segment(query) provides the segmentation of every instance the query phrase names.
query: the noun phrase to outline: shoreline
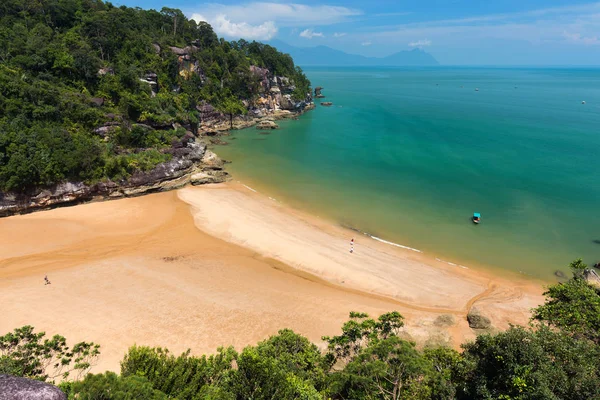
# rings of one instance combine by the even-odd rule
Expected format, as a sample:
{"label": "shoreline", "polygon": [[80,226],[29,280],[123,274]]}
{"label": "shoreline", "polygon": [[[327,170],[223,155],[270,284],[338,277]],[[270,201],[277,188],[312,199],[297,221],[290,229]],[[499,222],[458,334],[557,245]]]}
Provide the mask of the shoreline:
{"label": "shoreline", "polygon": [[[285,246],[272,249],[272,243],[263,247],[263,243],[251,243],[251,239],[237,238],[231,221],[237,217],[229,208],[225,211],[227,222],[207,219],[207,215],[215,209],[206,209],[204,213],[198,214],[198,208],[206,207],[211,202],[223,207],[225,196],[210,197],[198,202],[186,197],[186,190],[194,192],[195,188],[185,188],[177,192],[178,196],[192,207],[197,227],[210,235],[247,248],[277,260],[295,271],[314,276],[334,286],[384,298],[414,309],[452,313],[465,315],[481,295],[492,289],[514,289],[518,291],[524,288],[536,298],[535,302],[542,299],[543,286],[551,282],[507,270],[497,271],[497,269],[478,266],[467,267],[447,261],[426,253],[415,251],[411,248],[365,234],[366,239],[371,239],[366,246],[379,255],[391,256],[396,261],[412,264],[412,272],[423,274],[426,270],[430,277],[442,273],[445,279],[458,278],[480,287],[481,291],[474,290],[475,294],[460,307],[447,307],[448,298],[441,295],[443,306],[426,307],[413,301],[406,301],[400,296],[367,288],[364,281],[355,287],[335,273],[327,275],[317,267],[312,266],[305,260],[299,261],[285,255],[282,250]],[[223,191],[229,194],[243,194],[233,202],[247,206],[242,212],[249,213],[248,205],[252,199],[263,213],[266,209],[270,212],[274,209],[282,215],[291,217],[286,221],[286,230],[292,230],[297,227],[293,224],[299,222],[314,230],[311,234],[324,233],[335,239],[345,242],[351,237],[356,237],[356,231],[338,224],[326,218],[321,218],[284,204],[241,182],[229,182],[204,188],[202,193]],[[226,225],[227,229],[221,230],[217,227]]]}
{"label": "shoreline", "polygon": [[[476,306],[499,329],[505,329],[509,323],[527,324],[530,309],[541,302],[542,286],[525,280],[511,280],[438,264],[430,265],[422,254],[358,237],[355,254],[348,254],[348,230],[274,201],[237,183],[195,187],[108,202],[97,202],[0,219],[0,299],[1,309],[0,332],[5,333],[26,324],[51,334],[62,334],[72,343],[83,340],[97,342],[103,347],[99,365],[92,371],[116,370],[128,347],[134,344],[166,347],[176,354],[190,348],[194,354],[213,354],[219,346],[232,345],[238,349],[258,342],[284,328],[291,328],[323,347],[321,336],[336,334],[350,311],[364,311],[374,316],[397,309],[405,318],[407,337],[421,345],[438,344],[459,348],[460,344],[475,337],[465,318],[469,309]],[[455,322],[446,326],[437,325],[437,317],[450,313]],[[49,275],[52,285],[43,286],[43,275]]]}
{"label": "shoreline", "polygon": [[[417,247],[412,247],[377,234],[362,230],[361,227],[351,226],[330,216],[318,212],[300,203],[288,202],[283,192],[269,193],[271,187],[267,184],[246,178],[238,179],[231,175],[232,179],[224,183],[228,185],[233,185],[247,189],[284,207],[289,211],[304,218],[319,220],[326,224],[337,227],[345,231],[349,237],[358,235],[363,236],[388,246],[397,248],[415,256],[420,260],[430,264],[442,267],[451,267],[455,269],[472,270],[489,278],[500,278],[511,280],[523,280],[543,286],[556,283],[555,279],[542,278],[522,271],[507,269],[471,260],[467,261],[455,258],[447,259],[443,254],[430,250],[424,250]],[[270,196],[278,196],[276,198]]]}

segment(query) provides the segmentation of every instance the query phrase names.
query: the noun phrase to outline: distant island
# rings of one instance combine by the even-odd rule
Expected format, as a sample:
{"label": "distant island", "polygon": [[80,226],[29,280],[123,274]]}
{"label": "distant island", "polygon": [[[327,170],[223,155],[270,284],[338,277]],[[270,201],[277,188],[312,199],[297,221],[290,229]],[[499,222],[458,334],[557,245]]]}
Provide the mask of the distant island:
{"label": "distant island", "polygon": [[416,48],[411,50],[397,52],[386,57],[368,57],[354,54],[350,54],[327,46],[305,47],[297,47],[278,40],[274,40],[268,43],[282,52],[287,53],[292,57],[297,65],[303,66],[436,66],[440,63],[430,54],[421,49]]}

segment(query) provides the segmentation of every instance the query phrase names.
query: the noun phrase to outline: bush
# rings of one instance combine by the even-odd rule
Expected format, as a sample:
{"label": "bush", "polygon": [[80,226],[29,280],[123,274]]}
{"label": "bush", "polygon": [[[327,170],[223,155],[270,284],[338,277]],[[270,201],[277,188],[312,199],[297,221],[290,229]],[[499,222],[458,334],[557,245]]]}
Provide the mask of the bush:
{"label": "bush", "polygon": [[140,376],[131,376],[123,377],[111,372],[96,375],[88,374],[83,381],[73,383],[70,388],[64,387],[70,389],[69,399],[86,400],[129,400],[133,399],[154,400],[165,400],[169,398],[163,393],[154,389],[148,380]]}

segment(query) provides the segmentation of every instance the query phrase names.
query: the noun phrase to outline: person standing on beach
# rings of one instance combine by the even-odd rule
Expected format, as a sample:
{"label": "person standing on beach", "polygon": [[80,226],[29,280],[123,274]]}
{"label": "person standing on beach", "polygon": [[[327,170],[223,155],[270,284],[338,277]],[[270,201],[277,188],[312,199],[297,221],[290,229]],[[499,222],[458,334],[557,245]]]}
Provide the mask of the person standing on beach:
{"label": "person standing on beach", "polygon": [[350,249],[350,253],[353,253],[354,249],[354,238],[351,238],[351,240],[350,245],[351,245]]}
{"label": "person standing on beach", "polygon": [[52,284],[51,283],[48,278],[46,274],[44,278],[45,284],[46,285]]}

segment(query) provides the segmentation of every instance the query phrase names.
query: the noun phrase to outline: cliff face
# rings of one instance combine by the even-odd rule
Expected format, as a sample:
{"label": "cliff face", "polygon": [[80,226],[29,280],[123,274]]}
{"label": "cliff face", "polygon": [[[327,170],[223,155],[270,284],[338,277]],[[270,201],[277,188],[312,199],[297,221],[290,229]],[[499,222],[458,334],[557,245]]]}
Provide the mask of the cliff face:
{"label": "cliff face", "polygon": [[[230,129],[241,129],[274,119],[293,118],[314,106],[310,92],[304,94],[300,101],[293,80],[287,77],[274,75],[267,69],[251,65],[246,75],[242,74],[247,81],[257,83],[253,90],[254,96],[250,99],[239,99],[247,112],[239,115],[226,115],[211,103],[203,102],[195,108],[200,117],[198,124],[190,119],[175,121],[170,118],[157,118],[133,119],[123,114],[109,112],[104,114],[104,124],[94,127],[91,133],[106,143],[114,143],[114,137],[125,130],[135,130],[142,135],[164,136],[174,130],[186,133],[182,138],[157,149],[164,157],[171,157],[169,161],[159,164],[150,171],[136,171],[126,179],[105,179],[93,185],[71,180],[46,187],[17,192],[0,192],[0,217],[48,208],[94,200],[134,196],[152,192],[170,190],[189,184],[198,184],[222,182],[229,177],[223,169],[223,162],[206,147],[206,136],[213,136]],[[209,81],[198,59],[200,48],[193,44],[184,48],[174,47],[162,48],[157,44],[152,45],[155,53],[177,58],[177,74],[186,81],[195,78],[202,86]],[[159,84],[158,71],[146,71],[137,79],[149,87],[152,98],[161,93],[178,93],[182,88]],[[106,67],[96,71],[99,77],[116,75],[114,68]],[[148,149],[142,148],[124,148],[119,150],[126,154],[135,154]],[[103,107],[109,100],[100,97],[92,99],[95,107]]]}
{"label": "cliff face", "polygon": [[79,182],[67,182],[58,184],[51,187],[34,189],[24,193],[0,192],[0,217],[36,211],[42,209],[75,204],[88,201],[137,196],[149,193],[176,189],[191,183],[193,185],[222,182],[227,179],[227,174],[223,169],[223,162],[201,142],[197,142],[191,137],[169,149],[172,153],[172,159],[147,172],[138,172],[132,175],[129,179],[117,182],[107,181],[89,185]]}
{"label": "cliff face", "polygon": [[267,69],[251,65],[250,71],[257,78],[259,85],[259,96],[251,101],[243,99],[243,104],[248,110],[247,115],[236,115],[231,122],[230,117],[219,111],[212,104],[204,103],[197,108],[201,115],[201,121],[198,133],[212,136],[231,129],[242,129],[256,125],[265,120],[293,118],[314,107],[313,99],[311,93],[307,93],[303,99],[299,100],[294,98],[293,94],[296,88],[289,78],[282,76],[275,76]]}

